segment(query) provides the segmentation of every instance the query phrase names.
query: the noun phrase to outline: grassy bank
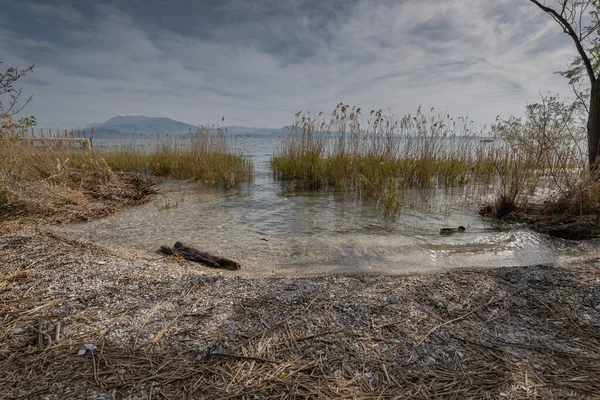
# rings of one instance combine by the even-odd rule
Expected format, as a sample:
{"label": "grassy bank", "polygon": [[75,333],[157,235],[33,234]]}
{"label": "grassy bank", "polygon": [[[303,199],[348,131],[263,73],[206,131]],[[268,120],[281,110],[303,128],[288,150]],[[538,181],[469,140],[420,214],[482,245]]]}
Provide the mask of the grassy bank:
{"label": "grassy bank", "polygon": [[0,149],[0,220],[4,221],[20,219],[24,220],[61,222],[100,217],[127,206],[143,202],[151,191],[152,180],[135,175],[115,173],[99,155],[89,152],[50,148],[34,148],[15,141],[4,141]]}
{"label": "grassy bank", "polygon": [[190,138],[177,140],[165,138],[148,141],[147,145],[143,148],[128,146],[110,149],[102,153],[106,162],[113,170],[129,172],[144,172],[157,177],[170,177],[177,179],[193,180],[204,185],[231,188],[242,182],[248,182],[252,179],[253,166],[251,162],[238,155],[229,142],[225,131],[220,129],[211,129],[207,127],[201,127],[199,131]]}
{"label": "grassy bank", "polygon": [[8,135],[0,143],[0,219],[4,221],[11,220],[43,220],[62,222],[100,217],[127,206],[144,202],[151,192],[151,186],[155,177],[171,177],[175,179],[190,179],[205,185],[227,188],[251,179],[252,163],[233,153],[224,133],[202,130],[187,142],[185,147],[178,146],[172,141],[158,141],[142,150],[136,150],[132,145],[102,152],[71,149],[67,147],[33,147]]}

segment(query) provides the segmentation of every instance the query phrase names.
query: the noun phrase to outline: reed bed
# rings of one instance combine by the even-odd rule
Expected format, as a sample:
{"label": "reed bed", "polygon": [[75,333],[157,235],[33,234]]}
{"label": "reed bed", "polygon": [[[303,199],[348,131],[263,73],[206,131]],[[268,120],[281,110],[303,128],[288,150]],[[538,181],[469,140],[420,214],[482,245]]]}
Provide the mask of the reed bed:
{"label": "reed bed", "polygon": [[[538,108],[531,109],[525,120],[512,118],[506,121],[498,120],[491,128],[476,132],[471,129],[472,122],[462,116],[454,120],[448,115],[428,115],[420,109],[415,114],[397,118],[379,111],[372,111],[364,124],[361,109],[339,103],[331,117],[318,116],[314,118],[309,114],[296,113],[296,121],[280,144],[271,162],[276,178],[283,181],[293,181],[304,187],[315,189],[346,190],[378,201],[389,215],[400,213],[406,202],[406,195],[409,190],[419,190],[467,188],[468,195],[479,199],[479,204],[492,201],[492,208],[500,215],[529,202],[542,200],[553,201],[559,196],[568,197],[578,184],[586,180],[585,153],[575,135],[579,135],[570,116],[552,114]],[[546,108],[557,105],[543,103]]]}
{"label": "reed bed", "polygon": [[282,142],[271,163],[277,179],[298,181],[310,188],[332,188],[338,190],[350,190],[383,203],[387,212],[396,213],[401,209],[406,189],[430,189],[442,186],[448,188],[459,185],[469,185],[475,181],[489,183],[493,182],[495,174],[494,164],[496,148],[477,133],[470,130],[470,121],[464,117],[454,120],[448,115],[428,116],[419,109],[415,115],[407,115],[400,119],[384,115],[382,111],[372,111],[365,125],[362,121],[361,109],[339,103],[330,120],[320,115],[313,119],[309,114],[298,113],[296,122]]}
{"label": "reed bed", "polygon": [[137,172],[147,173],[157,177],[170,177],[177,179],[193,180],[204,185],[231,188],[243,182],[249,182],[252,178],[253,166],[251,162],[238,154],[229,141],[225,129],[218,128],[200,127],[199,131],[191,136],[181,139],[165,137],[148,140],[141,148],[130,145],[115,149],[111,148],[102,152],[104,158],[109,166],[116,171]]}

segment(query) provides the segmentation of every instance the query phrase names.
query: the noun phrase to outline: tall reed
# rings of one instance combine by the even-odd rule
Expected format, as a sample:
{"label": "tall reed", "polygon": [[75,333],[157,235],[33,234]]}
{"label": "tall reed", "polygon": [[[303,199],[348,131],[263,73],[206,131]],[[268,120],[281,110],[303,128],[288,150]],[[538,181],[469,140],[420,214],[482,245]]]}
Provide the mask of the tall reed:
{"label": "tall reed", "polygon": [[111,168],[118,171],[124,171],[145,172],[158,177],[164,177],[168,176],[177,179],[190,179],[209,186],[229,188],[252,179],[253,166],[251,162],[237,153],[228,139],[226,128],[201,126],[197,133],[178,139],[168,137],[158,138],[154,141],[146,141],[141,147],[128,146],[115,149],[111,148],[103,152],[104,159]]}
{"label": "tall reed", "polygon": [[415,114],[397,118],[379,111],[371,111],[366,123],[362,123],[362,109],[339,103],[329,118],[320,113],[315,119],[309,114],[297,113],[295,123],[281,143],[271,162],[276,178],[282,180],[294,180],[312,188],[332,188],[338,190],[349,190],[380,202],[388,213],[394,214],[400,211],[406,190],[414,188],[427,189],[468,184],[475,181],[493,183],[495,175],[495,158],[494,146],[484,141],[481,133],[472,131],[471,122],[466,118],[453,119],[448,115],[427,115],[419,108]]}

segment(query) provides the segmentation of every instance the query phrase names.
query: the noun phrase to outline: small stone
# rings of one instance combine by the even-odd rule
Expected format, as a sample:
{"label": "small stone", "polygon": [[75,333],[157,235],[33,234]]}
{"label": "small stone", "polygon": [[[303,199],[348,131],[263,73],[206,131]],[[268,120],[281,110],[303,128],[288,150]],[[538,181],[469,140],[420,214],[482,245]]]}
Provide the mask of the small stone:
{"label": "small stone", "polygon": [[451,303],[447,306],[447,310],[449,313],[453,313],[457,311],[462,310],[463,306],[461,304],[455,303]]}
{"label": "small stone", "polygon": [[14,336],[19,335],[26,333],[26,329],[22,328],[10,328],[8,331],[10,335]]}
{"label": "small stone", "polygon": [[87,351],[92,351],[98,348],[93,344],[85,344],[81,346],[77,353],[78,356],[82,356],[85,355]]}

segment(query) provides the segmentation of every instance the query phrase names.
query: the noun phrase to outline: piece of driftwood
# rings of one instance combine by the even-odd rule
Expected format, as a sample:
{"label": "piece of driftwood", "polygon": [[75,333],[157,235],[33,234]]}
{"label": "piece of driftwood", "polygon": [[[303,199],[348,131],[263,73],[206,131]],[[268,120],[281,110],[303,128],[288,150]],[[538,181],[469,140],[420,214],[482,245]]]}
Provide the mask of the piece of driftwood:
{"label": "piece of driftwood", "polygon": [[441,228],[440,231],[440,235],[451,235],[451,234],[459,232],[459,233],[463,233],[467,230],[466,229],[464,226],[460,226],[457,228]]}
{"label": "piece of driftwood", "polygon": [[159,251],[168,255],[181,255],[187,260],[200,263],[213,268],[218,268],[230,270],[236,270],[240,269],[240,264],[238,260],[217,256],[205,251],[201,251],[191,247],[187,246],[180,242],[176,242],[172,248],[167,246],[161,246]]}

